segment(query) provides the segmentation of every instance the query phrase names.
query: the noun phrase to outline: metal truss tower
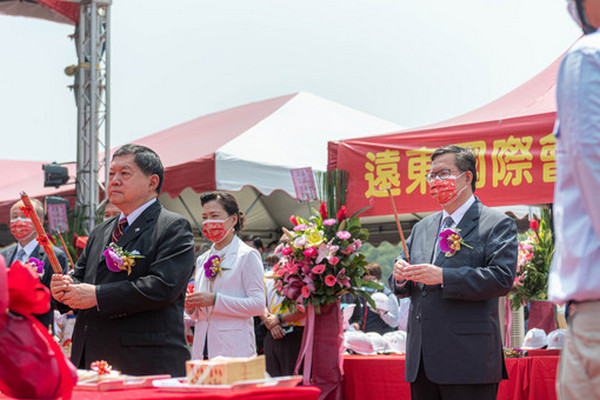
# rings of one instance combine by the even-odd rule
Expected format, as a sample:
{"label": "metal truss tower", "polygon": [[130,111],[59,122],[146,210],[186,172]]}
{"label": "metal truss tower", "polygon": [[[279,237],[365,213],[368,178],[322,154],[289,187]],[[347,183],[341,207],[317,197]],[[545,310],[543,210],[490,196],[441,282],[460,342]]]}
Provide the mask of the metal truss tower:
{"label": "metal truss tower", "polygon": [[[84,231],[89,234],[95,225],[101,190],[105,191],[105,184],[108,180],[108,167],[110,159],[110,14],[111,0],[79,0],[80,18],[74,34],[78,60],[75,72],[74,88],[78,112],[77,125],[77,161],[76,202],[77,214],[81,216]],[[98,174],[103,170],[104,172],[101,180]],[[103,154],[103,158],[99,161],[99,154]]]}

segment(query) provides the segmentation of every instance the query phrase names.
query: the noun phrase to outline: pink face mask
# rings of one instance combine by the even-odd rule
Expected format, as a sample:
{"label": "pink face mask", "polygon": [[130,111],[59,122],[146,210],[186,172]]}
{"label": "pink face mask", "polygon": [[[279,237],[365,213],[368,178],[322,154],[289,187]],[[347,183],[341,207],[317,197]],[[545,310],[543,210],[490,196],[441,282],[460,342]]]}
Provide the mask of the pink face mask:
{"label": "pink face mask", "polygon": [[225,223],[230,217],[226,218],[228,219],[222,220],[213,220],[209,219],[204,221],[202,227],[203,235],[210,241],[217,244],[224,240],[227,235],[232,231],[234,227],[232,227],[229,229],[225,229]]}
{"label": "pink face mask", "polygon": [[27,238],[31,235],[34,230],[34,226],[32,221],[28,218],[16,218],[11,220],[10,225],[10,231],[13,236],[19,241]]}

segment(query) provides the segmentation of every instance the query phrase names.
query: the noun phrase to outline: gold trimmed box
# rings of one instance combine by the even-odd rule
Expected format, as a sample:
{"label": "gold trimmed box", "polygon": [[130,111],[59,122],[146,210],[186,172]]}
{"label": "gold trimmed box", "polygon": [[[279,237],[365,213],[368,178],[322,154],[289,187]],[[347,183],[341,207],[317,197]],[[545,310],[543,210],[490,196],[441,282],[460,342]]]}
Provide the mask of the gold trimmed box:
{"label": "gold trimmed box", "polygon": [[201,385],[212,384],[229,385],[239,381],[258,379],[263,379],[267,376],[265,372],[266,368],[264,355],[245,358],[243,357],[217,357],[211,360],[190,360],[186,362],[186,374],[189,385]]}

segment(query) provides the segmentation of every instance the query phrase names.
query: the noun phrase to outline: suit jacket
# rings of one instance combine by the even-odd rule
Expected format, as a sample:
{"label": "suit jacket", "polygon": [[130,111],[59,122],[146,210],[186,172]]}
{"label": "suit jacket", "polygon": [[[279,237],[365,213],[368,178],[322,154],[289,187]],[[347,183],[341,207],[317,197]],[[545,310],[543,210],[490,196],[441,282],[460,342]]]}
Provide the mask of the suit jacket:
{"label": "suit jacket", "polygon": [[[410,296],[412,302],[409,315],[405,377],[407,382],[415,382],[421,359],[427,376],[432,382],[440,384],[480,384],[495,383],[507,377],[504,361],[498,313],[498,297],[505,295],[510,291],[515,277],[518,252],[516,225],[508,216],[483,206],[477,198],[457,226],[463,239],[472,249],[462,246],[451,258],[440,253],[432,263],[443,268],[443,285],[426,285],[408,280],[404,286],[397,286],[394,277],[390,276],[390,285],[400,297]],[[411,264],[430,263],[438,244],[442,213],[438,212],[424,219],[415,225],[407,242]],[[399,257],[405,258],[403,251]]]}
{"label": "suit jacket", "polygon": [[109,243],[118,218],[114,217],[97,226],[90,235],[86,246],[76,265],[73,275],[75,281],[96,285],[97,307],[78,311],[72,339],[72,362],[80,368],[89,368],[92,361],[105,360],[115,369],[127,374],[140,375],[165,373],[177,376],[185,376],[185,362],[190,356],[184,335],[183,312],[185,291],[193,271],[194,261],[194,248],[191,228],[187,220],[181,216],[166,210],[157,201],[149,207],[128,227],[116,244],[129,252],[138,251],[144,258],[137,258],[129,276],[126,271],[112,272],[107,267],[103,253]]}
{"label": "suit jacket", "polygon": [[[40,279],[41,283],[50,289],[51,278],[54,272],[50,263],[49,259],[42,246],[37,245],[31,254],[29,258],[35,258],[42,261],[44,264],[44,269]],[[53,329],[54,315],[53,316],[54,302],[51,302],[50,310],[47,313],[35,315],[38,320],[46,327]],[[5,259],[8,267],[14,262],[18,246],[16,245],[7,248],[0,252]],[[52,246],[56,256],[61,266],[64,274],[68,271],[68,262],[66,254],[60,249],[54,246]]]}
{"label": "suit jacket", "polygon": [[[248,357],[256,354],[256,344],[255,340],[253,316],[262,314],[266,305],[263,265],[259,253],[235,236],[233,240],[228,247],[221,266],[226,269],[213,281],[212,292],[217,293],[216,304],[212,307],[196,308],[190,317],[196,320],[193,350],[193,359],[202,359],[205,339],[207,343],[209,359],[218,356],[241,357]],[[213,253],[208,251],[199,257],[196,266],[196,291],[210,291],[210,281],[205,277],[203,265]]]}

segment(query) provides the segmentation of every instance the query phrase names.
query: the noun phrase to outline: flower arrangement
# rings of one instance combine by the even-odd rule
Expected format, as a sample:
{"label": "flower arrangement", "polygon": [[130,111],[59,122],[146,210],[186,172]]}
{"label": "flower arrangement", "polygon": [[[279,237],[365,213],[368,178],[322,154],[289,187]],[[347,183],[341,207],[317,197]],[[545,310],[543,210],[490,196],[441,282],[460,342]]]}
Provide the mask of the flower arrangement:
{"label": "flower arrangement", "polygon": [[461,245],[466,247],[472,249],[472,247],[463,241],[462,237],[458,228],[449,228],[442,231],[439,235],[439,245],[441,252],[445,253],[445,257],[450,257],[460,250]]}
{"label": "flower arrangement", "polygon": [[106,262],[108,269],[114,272],[127,271],[127,275],[131,275],[132,268],[135,264],[135,258],[141,258],[145,257],[141,255],[136,251],[130,252],[123,249],[114,243],[111,243],[103,253],[106,258]]}
{"label": "flower arrangement", "polygon": [[548,275],[554,250],[554,246],[550,220],[550,215],[548,210],[543,210],[540,222],[534,219],[530,219],[530,227],[526,234],[525,239],[519,242],[519,251],[516,277],[509,298],[512,302],[512,308],[516,310],[523,305],[533,300],[546,300],[547,290]]}
{"label": "flower arrangement", "polygon": [[217,255],[212,255],[214,256],[209,257],[207,261],[203,265],[206,278],[213,282],[217,276],[221,274],[223,270],[227,270],[230,268],[225,268],[221,267],[221,263],[223,262],[225,258],[221,258]]}
{"label": "flower arrangement", "polygon": [[369,295],[361,287],[380,289],[382,285],[362,280],[366,266],[365,256],[357,252],[368,237],[368,232],[362,228],[357,216],[362,210],[348,218],[346,206],[341,206],[335,218],[329,218],[325,202],[323,202],[319,211],[315,210],[309,221],[293,215],[290,219],[294,226],[293,232],[283,228],[286,239],[274,252],[280,256],[280,260],[273,268],[276,290],[283,298],[283,309],[296,308],[304,311],[308,305],[313,305],[318,315],[321,306],[336,302],[341,295],[348,293],[364,297],[375,307]]}

